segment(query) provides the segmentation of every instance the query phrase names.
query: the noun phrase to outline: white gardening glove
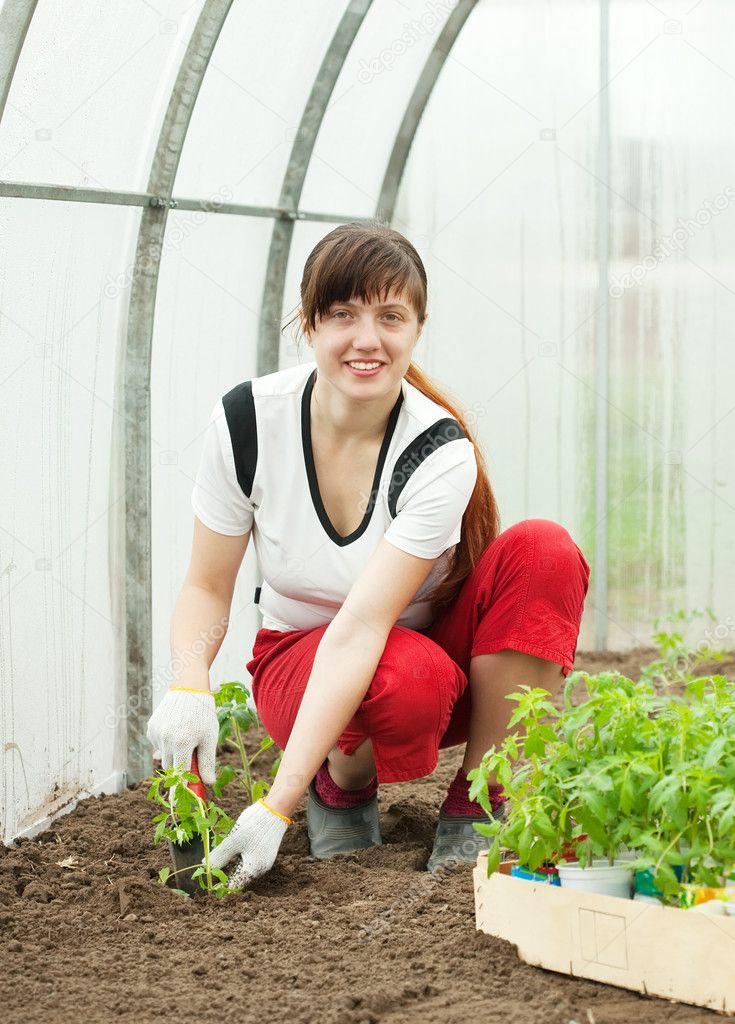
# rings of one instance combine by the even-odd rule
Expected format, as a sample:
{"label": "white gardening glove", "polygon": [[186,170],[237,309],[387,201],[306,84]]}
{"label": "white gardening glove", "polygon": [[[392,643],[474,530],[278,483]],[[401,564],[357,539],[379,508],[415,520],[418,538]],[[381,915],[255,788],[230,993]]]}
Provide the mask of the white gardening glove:
{"label": "white gardening glove", "polygon": [[235,858],[240,857],[228,880],[228,888],[240,888],[269,871],[275,862],[280,845],[289,825],[294,823],[290,819],[279,816],[259,801],[243,810],[228,836],[209,854],[210,866],[221,869]]}
{"label": "white gardening glove", "polygon": [[160,751],[163,770],[183,764],[190,769],[192,752],[197,748],[197,753],[200,777],[205,784],[212,785],[215,781],[215,763],[219,726],[213,694],[208,691],[170,688],[148,722],[147,737],[155,749]]}

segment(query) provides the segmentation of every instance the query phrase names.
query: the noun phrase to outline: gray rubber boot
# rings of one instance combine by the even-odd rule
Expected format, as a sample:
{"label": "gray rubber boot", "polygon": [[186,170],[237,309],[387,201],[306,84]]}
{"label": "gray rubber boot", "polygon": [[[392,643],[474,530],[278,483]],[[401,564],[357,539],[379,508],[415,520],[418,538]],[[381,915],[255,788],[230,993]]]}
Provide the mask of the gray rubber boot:
{"label": "gray rubber boot", "polygon": [[[440,871],[450,871],[462,864],[475,864],[479,853],[488,849],[494,838],[483,836],[474,829],[473,822],[489,824],[491,819],[486,816],[478,817],[450,816],[440,810],[433,848],[426,870],[433,873]],[[505,811],[502,804],[493,814],[493,818],[501,820]]]}
{"label": "gray rubber boot", "polygon": [[382,845],[379,823],[377,794],[367,801],[354,807],[346,808],[332,808],[323,803],[316,792],[313,780],[308,788],[307,821],[311,855],[323,860],[342,853],[347,853],[377,845]]}

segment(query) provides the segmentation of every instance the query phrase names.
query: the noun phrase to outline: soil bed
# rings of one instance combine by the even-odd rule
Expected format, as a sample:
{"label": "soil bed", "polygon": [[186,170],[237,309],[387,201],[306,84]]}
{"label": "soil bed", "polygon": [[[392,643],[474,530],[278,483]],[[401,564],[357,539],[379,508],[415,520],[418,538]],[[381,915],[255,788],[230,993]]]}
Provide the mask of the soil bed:
{"label": "soil bed", "polygon": [[[293,1024],[359,1024],[363,1022],[447,1024],[494,1020],[507,1024],[622,1024],[634,1020],[690,1024],[717,1019],[709,1012],[531,968],[518,960],[513,946],[476,932],[470,866],[437,880],[425,872],[439,805],[461,759],[461,747],[442,752],[438,769],[429,779],[380,787],[383,846],[326,862],[309,858],[304,803],[284,843],[275,869],[247,892],[217,899],[188,900],[159,886],[156,873],[169,862],[165,844],[151,845],[153,808],[145,799],[146,786],[86,802],[44,833],[11,849],[0,848],[0,1001],[7,1021],[95,1024],[115,1020],[144,1024],[162,1018],[209,1022],[225,1017],[243,1024],[287,1020]],[[637,679],[637,667],[653,659],[650,650],[623,655],[578,654],[576,667],[587,671],[618,670]],[[243,807],[234,783],[221,803],[234,815]],[[735,662],[712,669],[734,676]]]}

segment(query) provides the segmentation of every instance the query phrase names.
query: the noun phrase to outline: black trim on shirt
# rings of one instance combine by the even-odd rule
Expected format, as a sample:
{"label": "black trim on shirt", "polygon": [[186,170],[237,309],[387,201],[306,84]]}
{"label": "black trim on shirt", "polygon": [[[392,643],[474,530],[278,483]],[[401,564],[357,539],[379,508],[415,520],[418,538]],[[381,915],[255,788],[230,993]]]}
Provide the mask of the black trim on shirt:
{"label": "black trim on shirt", "polygon": [[414,471],[435,451],[444,444],[467,436],[465,431],[456,419],[450,417],[439,420],[420,434],[405,448],[396,461],[389,485],[388,494],[388,506],[391,517],[395,518],[397,514],[397,503],[402,492]]}
{"label": "black trim on shirt", "polygon": [[250,499],[257,464],[258,450],[257,428],[254,399],[252,389],[252,381],[248,380],[238,385],[225,395],[222,400],[231,440],[238,483],[246,496]]}
{"label": "black trim on shirt", "polygon": [[316,367],[307,379],[302,396],[301,413],[302,441],[307,478],[314,508],[325,531],[332,541],[339,546],[344,546],[358,539],[367,530],[376,501],[380,481],[387,454],[397,423],[403,399],[402,389],[390,413],[379,453],[368,504],[362,522],[353,532],[346,536],[340,535],[334,527],[324,507],[319,489],[312,449],[310,414],[310,400],[317,373]]}

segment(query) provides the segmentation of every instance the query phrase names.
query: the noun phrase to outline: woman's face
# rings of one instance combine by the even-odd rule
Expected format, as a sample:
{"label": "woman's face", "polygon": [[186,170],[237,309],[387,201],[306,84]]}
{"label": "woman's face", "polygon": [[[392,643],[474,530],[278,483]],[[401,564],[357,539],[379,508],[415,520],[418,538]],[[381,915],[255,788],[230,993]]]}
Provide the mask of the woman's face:
{"label": "woman's face", "polygon": [[334,303],[326,315],[317,322],[315,331],[308,335],[319,373],[350,398],[378,398],[393,392],[408,370],[414,347],[421,332],[416,313],[405,294],[391,291],[382,302],[377,299],[368,303],[354,297],[351,301]]}

